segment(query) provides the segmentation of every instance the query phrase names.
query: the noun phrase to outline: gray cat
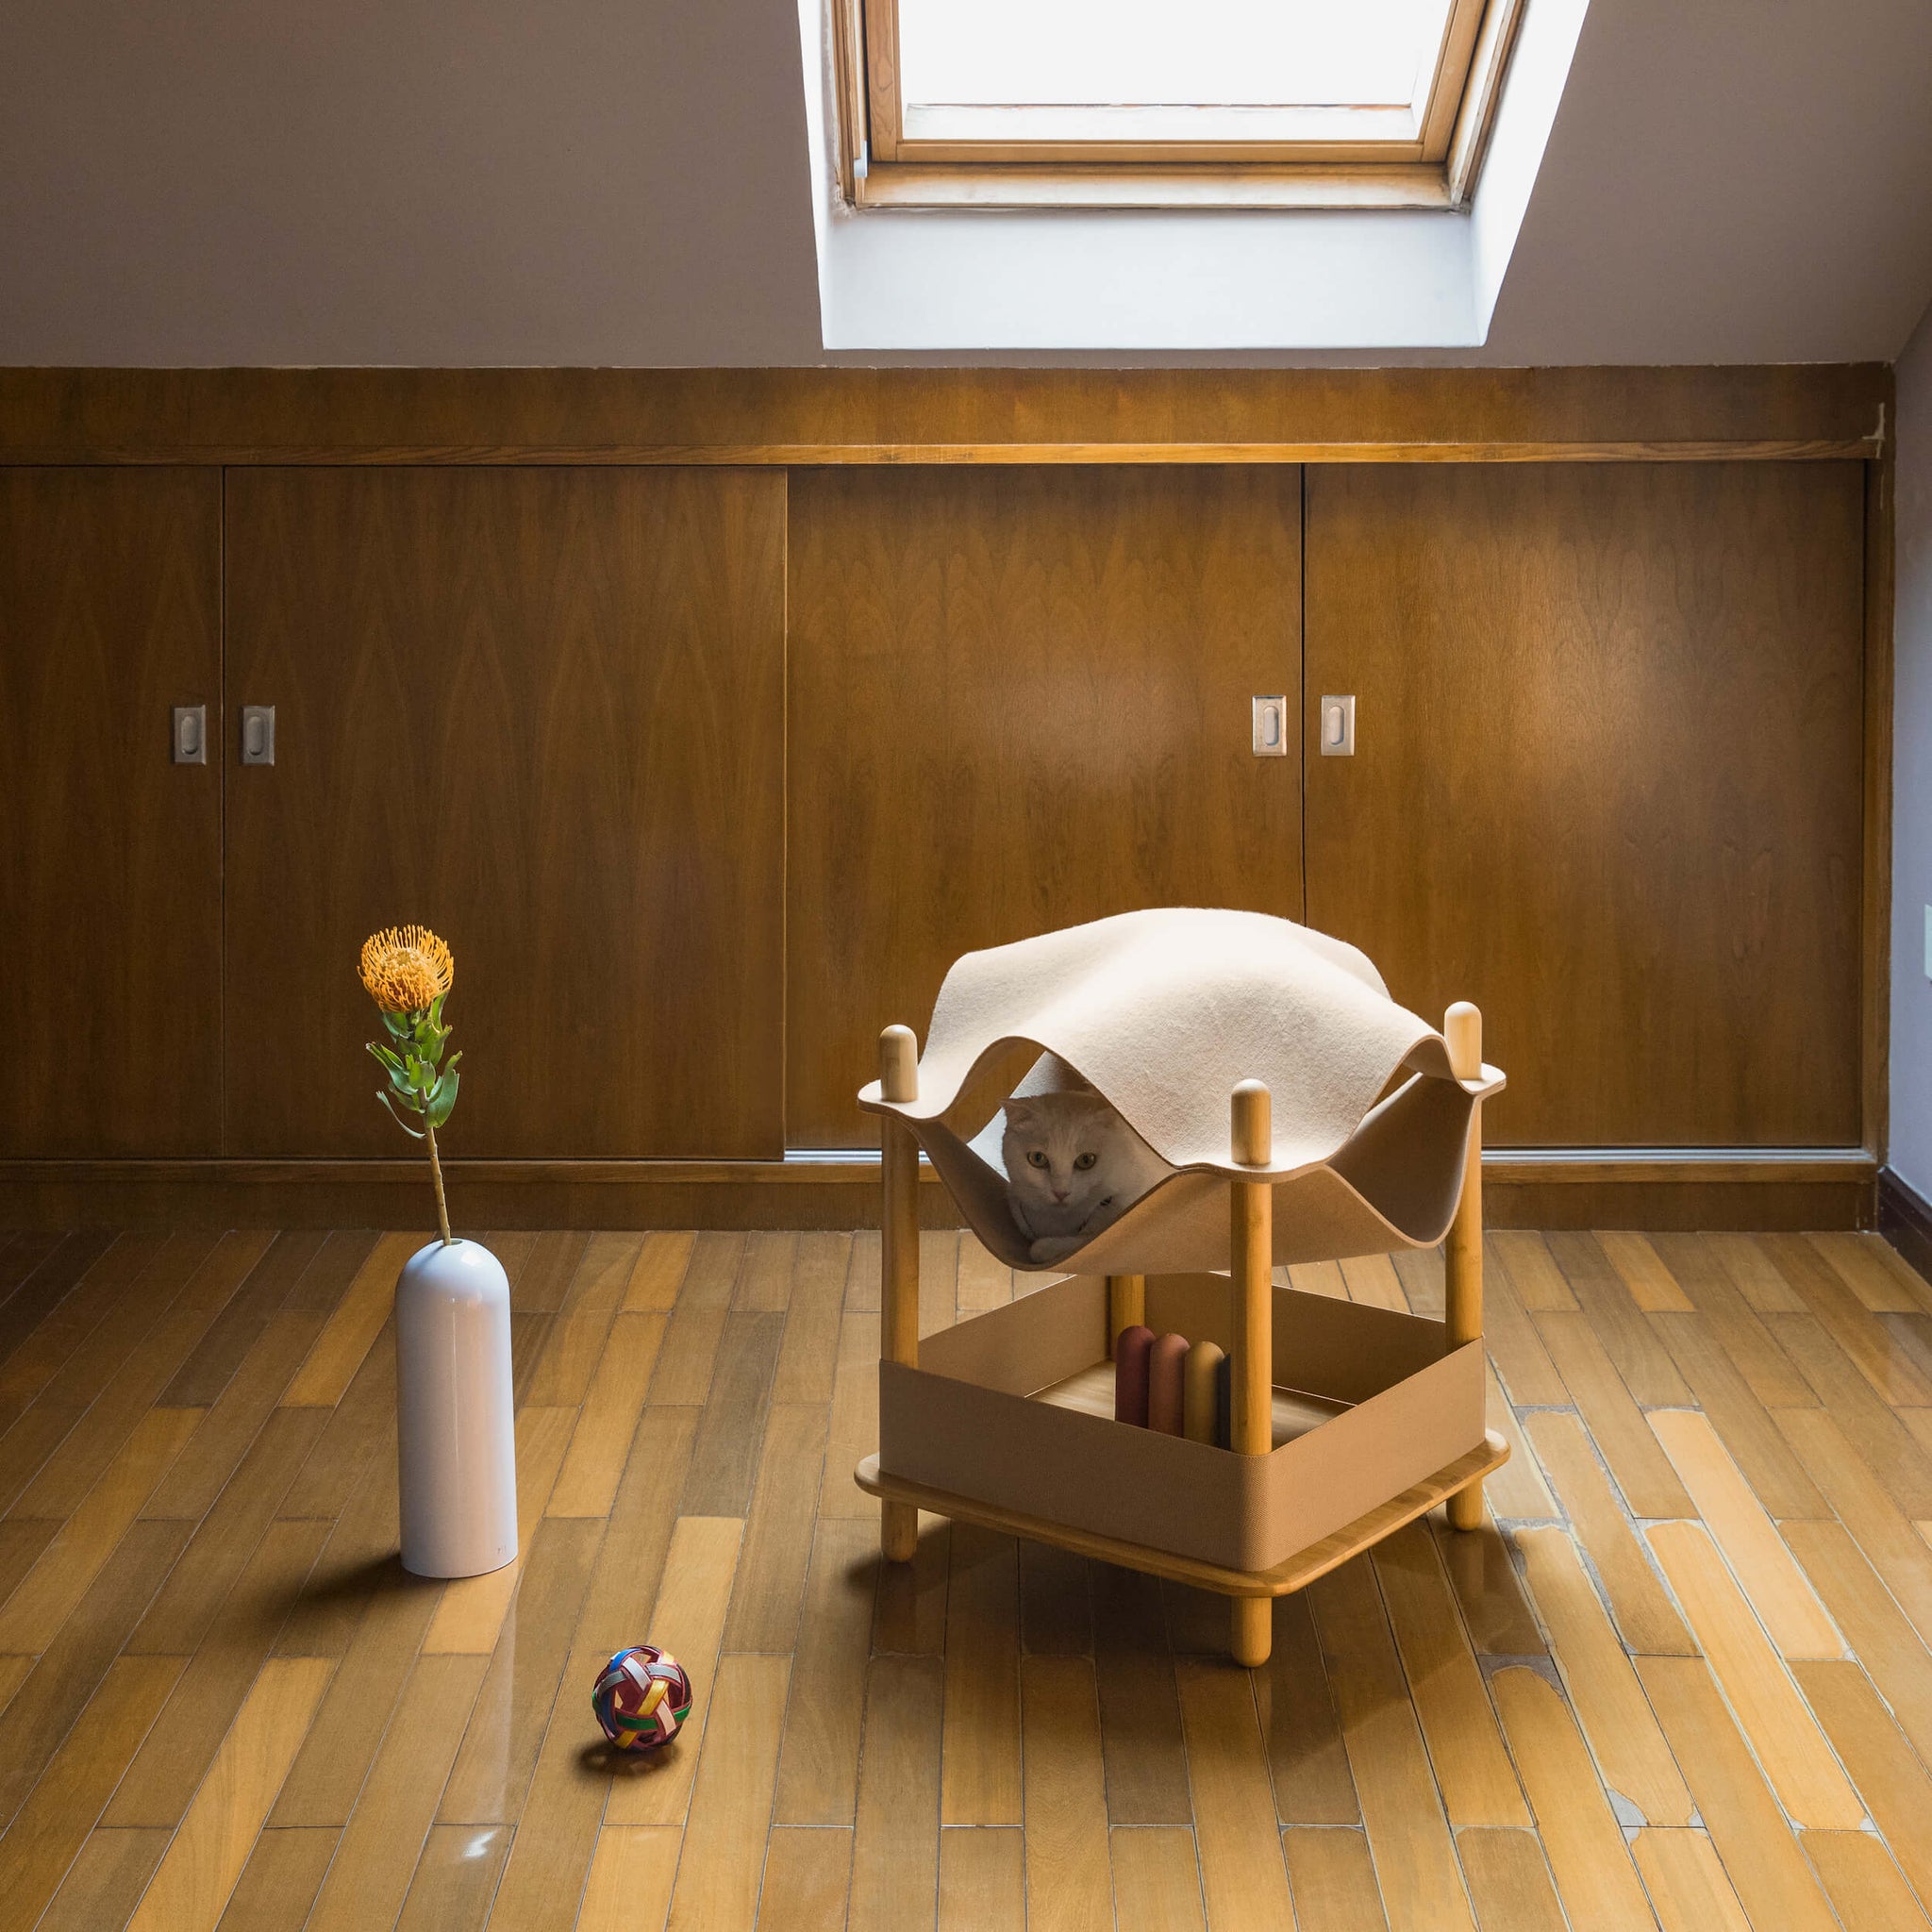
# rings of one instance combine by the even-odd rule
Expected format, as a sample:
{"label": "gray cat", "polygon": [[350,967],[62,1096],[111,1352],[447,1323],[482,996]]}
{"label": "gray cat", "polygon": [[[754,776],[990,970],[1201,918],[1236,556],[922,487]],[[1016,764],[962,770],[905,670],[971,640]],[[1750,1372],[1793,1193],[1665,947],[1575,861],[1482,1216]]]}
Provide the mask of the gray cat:
{"label": "gray cat", "polygon": [[1003,1147],[1010,1211],[1019,1229],[1030,1241],[1030,1258],[1037,1264],[1052,1264],[1081,1246],[1173,1172],[1097,1092],[1075,1091],[1008,1099]]}

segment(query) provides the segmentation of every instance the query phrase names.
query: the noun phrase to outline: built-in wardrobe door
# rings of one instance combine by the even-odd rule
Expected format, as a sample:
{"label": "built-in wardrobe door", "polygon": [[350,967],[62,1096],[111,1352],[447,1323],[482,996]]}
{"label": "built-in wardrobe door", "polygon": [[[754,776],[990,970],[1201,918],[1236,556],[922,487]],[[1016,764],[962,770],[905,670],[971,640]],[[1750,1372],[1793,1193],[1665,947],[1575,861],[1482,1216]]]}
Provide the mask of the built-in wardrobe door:
{"label": "built-in wardrobe door", "polygon": [[[1484,1008],[1487,1055],[1510,1079],[1485,1124],[1493,1141],[1534,1145],[1855,1145],[1859,1139],[1862,473],[1856,463],[1331,467],[1307,473],[1307,707],[1308,918],[1367,950],[1398,999],[1433,1018],[1458,996]],[[1357,697],[1354,756],[1319,754],[1320,700]]]}
{"label": "built-in wardrobe door", "polygon": [[228,774],[225,995],[230,1147],[246,1156],[403,1155],[410,1147],[375,1102],[376,1069],[363,1050],[375,1018],[355,974],[358,944],[376,926],[416,921],[436,928],[455,950],[454,1045],[464,1050],[459,1106],[442,1143],[456,1157],[752,1157],[780,1152],[784,475],[774,472],[615,468],[267,469],[230,475],[227,506],[229,704],[275,707],[275,764],[232,766]]}
{"label": "built-in wardrobe door", "polygon": [[[875,1125],[855,1108],[854,1092],[875,1070],[878,1030],[895,1021],[925,1032],[943,971],[959,954],[1125,910],[1166,904],[1234,906],[1301,916],[1301,760],[1291,720],[1300,678],[1300,476],[1295,468],[1004,467],[821,471],[793,475],[791,534],[788,1138],[794,1147],[875,1145]],[[1254,698],[1286,698],[1280,756],[1255,756]]]}
{"label": "built-in wardrobe door", "polygon": [[[0,712],[7,743],[0,774],[0,1155],[15,1157],[214,1155],[221,1124],[220,977],[220,472],[213,469],[0,469]],[[207,763],[174,763],[174,707],[206,707]]]}

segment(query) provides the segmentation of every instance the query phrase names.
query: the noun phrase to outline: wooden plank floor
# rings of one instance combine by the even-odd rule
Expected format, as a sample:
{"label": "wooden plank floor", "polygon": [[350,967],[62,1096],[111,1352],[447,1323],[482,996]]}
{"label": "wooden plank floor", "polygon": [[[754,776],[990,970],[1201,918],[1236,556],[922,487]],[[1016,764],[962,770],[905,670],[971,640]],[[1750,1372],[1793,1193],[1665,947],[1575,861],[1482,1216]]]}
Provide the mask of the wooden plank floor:
{"label": "wooden plank floor", "polygon": [[[1421,1522],[1275,1610],[1274,1657],[1254,1674],[1228,1664],[1222,1602],[976,1529],[927,1521],[911,1566],[878,1564],[876,1509],[848,1473],[874,1444],[877,1236],[486,1234],[513,1280],[523,1556],[510,1571],[440,1586],[397,1565],[391,1291],[413,1234],[239,1232],[0,1238],[0,1928],[729,1928],[1307,1932],[1929,1927],[1932,1865],[1932,1291],[1873,1236],[1496,1235],[1489,1244],[1493,1420],[1516,1445],[1480,1534]],[[587,1688],[609,1650],[650,1636],[684,1657],[700,1693],[681,1744],[658,1762],[615,1764],[598,1745]],[[968,1237],[923,1237],[926,1329],[1010,1297],[1015,1280]],[[1441,1264],[1428,1255],[1293,1270],[1308,1290],[1438,1313]]]}

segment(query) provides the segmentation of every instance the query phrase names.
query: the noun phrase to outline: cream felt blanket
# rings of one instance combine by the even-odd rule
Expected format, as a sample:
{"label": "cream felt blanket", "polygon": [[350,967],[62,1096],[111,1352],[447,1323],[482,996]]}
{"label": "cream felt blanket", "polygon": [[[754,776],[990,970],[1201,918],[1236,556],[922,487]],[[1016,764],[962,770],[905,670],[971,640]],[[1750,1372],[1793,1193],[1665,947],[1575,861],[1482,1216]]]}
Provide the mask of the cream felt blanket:
{"label": "cream felt blanket", "polygon": [[[1274,1260],[1295,1262],[1434,1243],[1454,1216],[1473,1104],[1501,1078],[1457,1082],[1441,1034],[1391,999],[1372,963],[1355,947],[1280,918],[1229,910],[1172,908],[1130,913],[963,957],[943,980],[920,1065],[918,1100],[888,1104],[872,1082],[858,1095],[866,1110],[901,1117],[913,1130],[983,1242],[1005,1262],[1028,1267],[1027,1241],[1010,1219],[998,1155],[1005,1095],[1084,1082],[1102,1094],[1175,1173],[1057,1268],[1107,1273],[1186,1272],[1230,1265],[1226,1175],[1274,1179]],[[1230,1091],[1246,1078],[1263,1080],[1273,1096],[1273,1158],[1265,1170],[1243,1168],[1230,1158]],[[1378,1096],[1402,1071],[1412,1076],[1378,1106]]]}

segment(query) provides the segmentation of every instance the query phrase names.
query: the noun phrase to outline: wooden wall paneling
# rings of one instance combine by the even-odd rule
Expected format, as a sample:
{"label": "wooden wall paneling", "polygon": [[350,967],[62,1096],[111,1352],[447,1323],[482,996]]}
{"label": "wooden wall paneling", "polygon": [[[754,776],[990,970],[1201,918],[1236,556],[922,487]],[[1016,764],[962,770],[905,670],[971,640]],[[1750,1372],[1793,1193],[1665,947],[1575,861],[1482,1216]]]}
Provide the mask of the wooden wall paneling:
{"label": "wooden wall paneling", "polygon": [[221,1122],[220,960],[221,765],[173,765],[170,713],[175,704],[206,704],[211,739],[220,730],[220,474],[214,471],[0,470],[0,707],[8,745],[0,766],[0,1155],[186,1156],[219,1152]]}
{"label": "wooden wall paneling", "polygon": [[1578,459],[1646,456],[1695,460],[1727,453],[1809,457],[1875,455],[1894,385],[1889,368],[1870,364],[1812,367],[1301,370],[1143,369],[387,370],[0,370],[0,460],[288,462],[1070,461]]}
{"label": "wooden wall paneling", "polygon": [[1301,917],[1300,758],[1252,754],[1251,697],[1299,690],[1300,472],[1290,468],[838,471],[794,472],[791,490],[789,748],[788,1140],[795,1147],[876,1145],[876,1128],[853,1106],[884,1024],[903,1020],[924,1035],[943,969],[961,953],[1124,910],[1165,904],[1228,905]]}
{"label": "wooden wall paneling", "polygon": [[[1852,464],[1337,467],[1308,472],[1307,665],[1308,920],[1367,950],[1401,1001],[1428,1015],[1461,996],[1483,1006],[1490,1051],[1510,1084],[1486,1119],[1497,1145],[1858,1145],[1860,1141],[1863,477]],[[1349,691],[1357,695],[1357,753],[1349,758],[1314,756],[1317,698]]]}
{"label": "wooden wall paneling", "polygon": [[780,1152],[785,476],[734,470],[267,470],[230,473],[227,503],[229,703],[276,706],[276,764],[244,769],[228,748],[226,1008],[230,1151],[240,1155],[391,1156],[408,1147],[375,1100],[375,1069],[362,1050],[375,1019],[354,974],[359,941],[377,925],[419,920],[450,941],[458,967],[449,1013],[465,1054],[460,1104],[443,1143],[452,1156],[767,1156]]}

